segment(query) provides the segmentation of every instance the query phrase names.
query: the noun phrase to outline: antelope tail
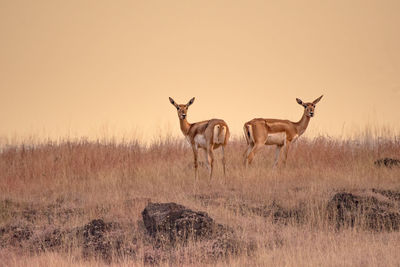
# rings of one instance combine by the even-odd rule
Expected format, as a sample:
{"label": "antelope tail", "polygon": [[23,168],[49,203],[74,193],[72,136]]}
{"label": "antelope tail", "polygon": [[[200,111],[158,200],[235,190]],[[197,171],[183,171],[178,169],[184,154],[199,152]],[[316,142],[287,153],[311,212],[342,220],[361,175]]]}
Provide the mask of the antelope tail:
{"label": "antelope tail", "polygon": [[254,140],[253,132],[252,130],[252,126],[249,124],[245,124],[243,128],[247,144],[249,145],[251,143],[255,143]]}
{"label": "antelope tail", "polygon": [[215,125],[213,135],[213,140],[215,144],[224,144],[226,143],[228,138],[229,138],[229,131],[228,133],[227,128],[225,125],[221,125],[217,124],[219,125]]}

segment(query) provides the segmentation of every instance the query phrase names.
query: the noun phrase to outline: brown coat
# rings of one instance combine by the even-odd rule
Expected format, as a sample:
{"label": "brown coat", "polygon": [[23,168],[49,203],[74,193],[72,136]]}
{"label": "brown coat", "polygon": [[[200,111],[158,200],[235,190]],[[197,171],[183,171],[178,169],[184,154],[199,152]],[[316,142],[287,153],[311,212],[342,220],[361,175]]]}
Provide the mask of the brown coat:
{"label": "brown coat", "polygon": [[210,179],[212,178],[214,161],[214,157],[213,150],[217,148],[221,147],[222,151],[222,159],[224,174],[226,173],[226,164],[224,152],[224,149],[228,142],[230,134],[228,125],[222,119],[213,119],[190,124],[186,119],[188,107],[195,101],[193,97],[186,105],[180,104],[176,104],[172,98],[169,98],[171,104],[177,108],[178,116],[180,123],[180,127],[182,132],[188,141],[192,148],[194,156],[195,178],[198,178],[198,149],[204,149],[207,154],[207,165],[209,172]]}
{"label": "brown coat", "polygon": [[277,165],[280,154],[281,148],[285,147],[284,151],[283,164],[287,163],[286,162],[288,151],[291,143],[304,133],[308,126],[310,118],[314,116],[315,105],[319,102],[322,96],[310,103],[305,103],[299,99],[296,99],[298,103],[304,107],[303,117],[297,122],[292,122],[288,120],[256,118],[245,123],[243,128],[248,146],[245,155],[245,162],[246,166],[251,163],[257,151],[265,145],[276,145],[277,147],[274,165],[275,167]]}

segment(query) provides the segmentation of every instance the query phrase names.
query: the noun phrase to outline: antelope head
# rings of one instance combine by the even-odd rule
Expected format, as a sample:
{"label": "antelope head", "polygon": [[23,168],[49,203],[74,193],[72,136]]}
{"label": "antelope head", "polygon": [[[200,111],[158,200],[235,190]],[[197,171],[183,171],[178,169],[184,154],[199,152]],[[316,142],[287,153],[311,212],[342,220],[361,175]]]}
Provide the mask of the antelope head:
{"label": "antelope head", "polygon": [[177,104],[170,96],[169,99],[171,103],[171,104],[175,106],[177,110],[179,119],[182,120],[184,120],[186,118],[188,109],[191,104],[193,104],[193,103],[195,99],[194,97],[186,104]]}
{"label": "antelope head", "polygon": [[320,101],[323,96],[322,94],[321,96],[313,101],[314,102],[304,103],[301,99],[297,98],[296,99],[297,103],[303,106],[304,108],[304,114],[308,117],[313,117],[314,115],[316,104]]}

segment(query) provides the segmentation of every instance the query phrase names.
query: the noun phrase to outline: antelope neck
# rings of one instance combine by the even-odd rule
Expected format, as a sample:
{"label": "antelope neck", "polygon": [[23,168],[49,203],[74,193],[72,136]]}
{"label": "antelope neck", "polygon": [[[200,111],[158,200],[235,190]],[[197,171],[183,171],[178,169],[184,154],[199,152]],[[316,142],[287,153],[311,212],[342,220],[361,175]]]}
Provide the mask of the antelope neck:
{"label": "antelope neck", "polygon": [[311,118],[306,115],[306,112],[304,112],[302,118],[296,124],[295,122],[296,129],[299,135],[303,134],[306,129],[307,129],[310,119]]}
{"label": "antelope neck", "polygon": [[181,130],[185,136],[188,134],[191,124],[187,122],[186,118],[184,119],[180,119],[180,126]]}

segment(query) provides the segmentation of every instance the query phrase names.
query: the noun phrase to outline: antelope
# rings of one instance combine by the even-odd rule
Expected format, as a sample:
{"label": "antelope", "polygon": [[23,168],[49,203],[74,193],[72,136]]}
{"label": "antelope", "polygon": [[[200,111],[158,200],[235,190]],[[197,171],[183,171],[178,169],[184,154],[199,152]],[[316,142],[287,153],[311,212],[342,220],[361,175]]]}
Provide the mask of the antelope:
{"label": "antelope", "polygon": [[194,157],[195,179],[197,180],[198,176],[198,149],[204,149],[210,181],[212,179],[214,162],[214,157],[213,150],[221,147],[222,153],[222,160],[224,175],[226,175],[225,147],[227,144],[230,134],[228,126],[224,120],[218,119],[214,119],[193,123],[189,123],[186,119],[189,106],[192,105],[195,99],[194,97],[186,104],[178,104],[169,96],[170,103],[176,107],[180,123],[180,127],[183,134],[191,146]]}
{"label": "antelope", "polygon": [[304,107],[304,111],[301,119],[297,122],[293,122],[288,120],[272,119],[256,118],[244,124],[244,131],[248,147],[244,154],[244,161],[246,168],[252,161],[256,153],[265,145],[276,145],[275,159],[274,161],[273,168],[277,166],[280,156],[282,147],[284,146],[283,157],[281,164],[285,166],[288,153],[291,143],[304,133],[308,126],[310,119],[314,116],[315,106],[320,101],[323,96],[321,96],[310,103],[305,103],[300,99],[296,98],[297,103]]}

